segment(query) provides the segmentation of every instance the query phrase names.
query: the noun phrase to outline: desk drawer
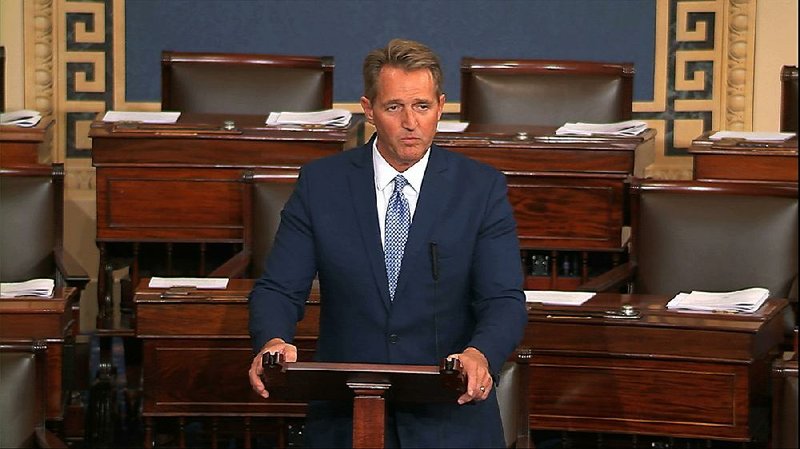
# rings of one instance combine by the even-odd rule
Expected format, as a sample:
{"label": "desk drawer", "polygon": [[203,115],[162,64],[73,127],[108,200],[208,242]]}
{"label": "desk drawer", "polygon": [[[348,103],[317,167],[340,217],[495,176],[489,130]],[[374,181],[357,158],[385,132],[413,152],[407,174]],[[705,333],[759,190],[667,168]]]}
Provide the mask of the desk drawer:
{"label": "desk drawer", "polygon": [[[304,416],[306,404],[262,399],[251,390],[247,374],[252,358],[249,340],[224,340],[204,339],[186,340],[177,339],[173,340],[144,340],[143,381],[143,415],[148,416],[163,414],[202,414],[218,416],[228,414],[291,416]],[[301,346],[301,357],[307,361],[313,352]]]}
{"label": "desk drawer", "polygon": [[514,210],[520,243],[523,248],[550,249],[594,249],[617,250],[621,247],[624,203],[623,197],[625,185],[622,179],[611,179],[559,176],[507,174],[508,196]]}
{"label": "desk drawer", "polygon": [[534,429],[566,429],[575,431],[618,432],[622,429],[629,433],[661,434],[697,438],[718,438],[748,441],[750,426],[748,365],[640,360],[607,357],[577,357],[533,356],[529,383],[530,427]]}
{"label": "desk drawer", "polygon": [[234,169],[153,169],[111,168],[97,169],[97,238],[103,240],[125,240],[146,241],[150,239],[170,239],[174,241],[241,241],[243,233],[242,197],[243,193],[242,170]]}

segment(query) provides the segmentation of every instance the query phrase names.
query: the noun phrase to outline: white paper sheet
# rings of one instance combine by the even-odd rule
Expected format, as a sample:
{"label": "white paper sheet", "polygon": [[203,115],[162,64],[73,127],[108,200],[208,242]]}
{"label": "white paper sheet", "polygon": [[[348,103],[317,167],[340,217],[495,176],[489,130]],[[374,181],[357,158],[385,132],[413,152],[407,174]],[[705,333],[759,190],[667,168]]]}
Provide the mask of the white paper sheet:
{"label": "white paper sheet", "polygon": [[226,289],[229,281],[229,278],[210,278],[166,277],[152,277],[148,285],[151,288],[191,287],[194,287],[198,289]]}
{"label": "white paper sheet", "polygon": [[438,122],[437,128],[437,132],[462,132],[468,127],[469,123],[452,120],[443,120]]}
{"label": "white paper sheet", "polygon": [[103,122],[113,122],[126,121],[157,124],[169,124],[176,123],[181,113],[179,112],[142,112],[120,111],[107,111],[103,118]]}
{"label": "white paper sheet", "polygon": [[594,292],[555,291],[531,290],[524,290],[526,302],[535,302],[550,305],[578,306],[584,303],[594,296]]}
{"label": "white paper sheet", "polygon": [[754,132],[732,131],[719,131],[709,136],[709,140],[734,139],[741,139],[749,141],[768,141],[780,142],[788,140],[795,135],[795,133],[777,132]]}

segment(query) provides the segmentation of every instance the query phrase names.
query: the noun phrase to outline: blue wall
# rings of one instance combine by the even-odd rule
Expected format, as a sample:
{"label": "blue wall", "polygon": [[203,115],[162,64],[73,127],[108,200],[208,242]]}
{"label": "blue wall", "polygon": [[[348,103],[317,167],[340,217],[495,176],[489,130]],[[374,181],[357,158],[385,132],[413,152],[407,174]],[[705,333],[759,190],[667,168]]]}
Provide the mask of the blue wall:
{"label": "blue wall", "polygon": [[335,58],[334,97],[335,102],[357,102],[362,92],[361,63],[367,52],[383,45],[394,37],[416,39],[432,47],[441,57],[445,73],[445,88],[449,101],[459,101],[459,65],[461,57],[577,59],[616,62],[633,62],[635,66],[634,100],[647,101],[652,100],[655,33],[655,0],[285,0],[126,0],[126,92],[128,101],[160,101],[160,54],[162,50],[325,55]]}

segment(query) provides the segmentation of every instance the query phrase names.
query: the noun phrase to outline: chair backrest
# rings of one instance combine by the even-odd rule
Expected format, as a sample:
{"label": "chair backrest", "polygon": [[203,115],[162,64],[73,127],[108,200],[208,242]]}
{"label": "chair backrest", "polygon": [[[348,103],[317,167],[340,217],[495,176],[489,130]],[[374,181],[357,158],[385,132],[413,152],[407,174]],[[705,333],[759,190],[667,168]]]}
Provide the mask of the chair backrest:
{"label": "chair backrest", "polygon": [[567,122],[585,122],[606,123],[631,119],[634,67],[629,63],[611,63],[580,61],[531,60],[512,60],[463,58],[461,65],[461,120],[472,123],[513,124],[559,126]]}
{"label": "chair backrest", "polygon": [[294,190],[297,174],[278,170],[260,170],[259,172],[251,175],[251,214],[251,229],[246,232],[246,245],[248,245],[252,255],[249,270],[250,277],[256,278],[261,275],[265,267],[265,262],[272,248],[274,239],[280,223],[282,210]]}
{"label": "chair backrest", "polygon": [[264,114],[275,111],[313,111],[331,108],[333,103],[333,75],[334,63],[332,57],[321,57],[278,55],[205,53],[196,53],[163,51],[161,60],[162,76],[162,110],[203,113]]}
{"label": "chair backrest", "polygon": [[798,248],[798,197],[797,184],[763,184],[681,181],[640,181],[632,185],[632,254],[638,265],[634,288],[636,292],[669,295],[695,290],[710,291],[728,291],[757,286],[768,288],[774,297],[788,297],[791,287],[797,276]]}
{"label": "chair backrest", "polygon": [[9,168],[0,166],[0,239],[0,279],[4,282],[14,282],[37,278],[56,278],[56,269],[54,251],[62,247],[63,225],[63,190],[64,170],[62,164]]}
{"label": "chair backrest", "polygon": [[783,66],[781,72],[781,131],[788,132],[798,132],[798,66]]}
{"label": "chair backrest", "polygon": [[44,405],[46,389],[44,371],[44,351],[47,347],[38,343],[18,343],[8,344],[0,341],[0,447],[7,448],[34,447],[36,428],[44,426]]}

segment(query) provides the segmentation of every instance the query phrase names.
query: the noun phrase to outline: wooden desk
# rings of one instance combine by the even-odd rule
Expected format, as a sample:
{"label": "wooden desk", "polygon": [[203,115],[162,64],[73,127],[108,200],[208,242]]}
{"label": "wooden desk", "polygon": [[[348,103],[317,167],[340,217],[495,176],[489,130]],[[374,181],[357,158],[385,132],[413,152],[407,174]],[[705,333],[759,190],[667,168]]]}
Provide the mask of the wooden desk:
{"label": "wooden desk", "polygon": [[49,117],[43,117],[37,125],[29,128],[10,125],[0,126],[0,158],[6,167],[12,166],[49,164],[52,158],[49,152],[49,148],[45,145],[54,129],[54,121]]}
{"label": "wooden desk", "polygon": [[711,131],[703,134],[693,141],[688,151],[694,158],[694,179],[701,180],[739,180],[757,182],[798,182],[798,141],[796,136],[784,142],[776,143],[764,143],[727,140],[713,141],[708,138],[716,131]]}
{"label": "wooden desk", "polygon": [[[123,129],[101,121],[93,122],[89,135],[92,139],[92,161],[97,170],[97,243],[100,250],[100,271],[98,280],[99,322],[111,317],[110,294],[112,260],[120,258],[127,263],[132,260],[132,286],[138,282],[140,267],[137,256],[140,242],[239,243],[243,240],[242,181],[244,172],[249,169],[269,170],[294,177],[305,162],[355,146],[361,123],[356,120],[346,129],[325,128],[298,130],[283,130],[264,127],[264,116],[194,114],[184,113],[175,126]],[[202,275],[216,267],[204,264],[206,252],[204,246],[200,255],[191,256],[201,261],[190,275]],[[172,275],[172,250],[170,246],[165,269],[152,275]],[[220,128],[224,120],[234,120],[236,130],[228,132]]]}
{"label": "wooden desk", "polygon": [[[529,377],[530,428],[598,432],[663,435],[677,437],[748,441],[755,437],[763,439],[768,431],[770,366],[784,335],[782,315],[788,311],[786,300],[769,300],[757,313],[745,315],[677,312],[665,310],[666,296],[599,294],[580,307],[529,306],[529,320],[523,345],[532,349]],[[586,317],[587,313],[619,310],[622,304],[630,304],[642,313],[638,320]]]}
{"label": "wooden desk", "polygon": [[[305,416],[306,404],[262,398],[251,390],[247,375],[253,357],[248,330],[248,310],[247,297],[253,285],[253,280],[231,279],[227,289],[216,291],[204,290],[191,295],[164,296],[165,289],[152,289],[146,286],[150,279],[143,279],[136,290],[135,301],[137,321],[136,337],[143,342],[143,406],[142,410],[147,434],[152,435],[154,418],[172,416],[187,416],[298,417]],[[314,292],[305,310],[305,318],[298,324],[295,342],[299,350],[299,361],[310,361],[315,350],[318,333],[319,307],[318,297]],[[153,441],[148,436],[144,441]]]}
{"label": "wooden desk", "polygon": [[[435,144],[493,166],[507,175],[509,199],[514,209],[522,249],[543,251],[549,260],[548,274],[531,275],[526,280],[526,288],[549,289],[570,289],[598,274],[591,265],[593,253],[614,253],[618,256],[624,253],[623,228],[627,223],[627,183],[631,176],[643,177],[646,166],[653,162],[655,130],[649,130],[637,137],[616,138],[583,136],[555,136],[555,127],[540,127],[508,125],[482,125],[472,124],[462,133],[437,133]],[[568,277],[559,276],[563,262],[553,251],[572,251],[574,259],[569,261],[582,267]],[[524,256],[529,274],[533,271],[530,265],[530,253]]]}
{"label": "wooden desk", "polygon": [[75,287],[56,288],[53,298],[0,298],[0,342],[9,343],[40,340],[46,342],[47,346],[45,358],[47,366],[47,388],[45,402],[46,418],[58,426],[63,422],[66,401],[69,399],[66,395],[65,369],[70,368],[65,353],[65,346],[73,343],[73,327],[77,326],[72,313],[72,307],[79,299],[78,291]]}

